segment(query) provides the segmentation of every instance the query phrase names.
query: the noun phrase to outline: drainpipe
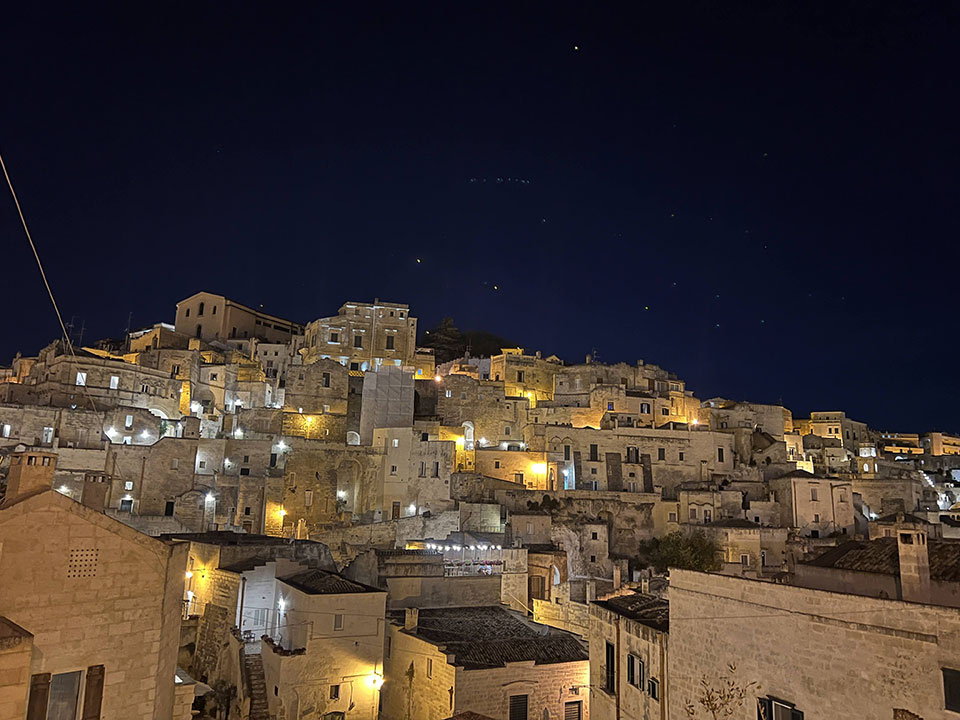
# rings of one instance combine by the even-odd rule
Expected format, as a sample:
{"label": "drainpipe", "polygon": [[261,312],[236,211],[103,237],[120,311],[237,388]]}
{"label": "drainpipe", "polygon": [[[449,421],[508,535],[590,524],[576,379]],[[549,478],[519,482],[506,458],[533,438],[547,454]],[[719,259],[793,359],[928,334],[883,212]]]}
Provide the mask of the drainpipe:
{"label": "drainpipe", "polygon": [[621,664],[620,660],[621,656],[621,619],[618,614],[616,621],[616,628],[617,632],[616,645],[615,680],[615,701],[616,711],[615,720],[621,720]]}
{"label": "drainpipe", "polygon": [[239,616],[238,627],[240,631],[242,637],[243,630],[242,629],[243,617],[243,613],[245,593],[245,588],[247,580],[246,576],[241,576],[241,587],[239,609]]}

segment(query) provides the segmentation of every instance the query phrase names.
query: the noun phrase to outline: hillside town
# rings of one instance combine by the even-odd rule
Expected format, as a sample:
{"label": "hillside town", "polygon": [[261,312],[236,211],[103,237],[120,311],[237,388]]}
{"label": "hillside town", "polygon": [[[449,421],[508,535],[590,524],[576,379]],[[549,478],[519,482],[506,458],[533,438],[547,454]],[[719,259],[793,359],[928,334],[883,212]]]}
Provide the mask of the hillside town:
{"label": "hillside town", "polygon": [[488,355],[440,356],[406,303],[349,301],[289,320],[207,291],[178,301],[171,318],[118,338],[79,345],[61,338],[0,368],[0,720],[629,720],[858,718],[943,720],[960,717],[960,437],[942,428],[873,428],[850,408],[825,408],[800,418],[780,404],[699,395],[684,379],[652,362],[606,364],[589,355],[571,364],[543,348],[503,347]]}

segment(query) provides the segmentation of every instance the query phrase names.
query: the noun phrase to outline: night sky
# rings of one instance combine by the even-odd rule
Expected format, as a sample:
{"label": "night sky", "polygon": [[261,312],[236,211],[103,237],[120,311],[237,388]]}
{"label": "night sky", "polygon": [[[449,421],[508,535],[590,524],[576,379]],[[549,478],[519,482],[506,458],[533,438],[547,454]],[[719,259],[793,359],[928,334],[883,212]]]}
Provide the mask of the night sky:
{"label": "night sky", "polygon": [[[302,322],[334,313],[343,301],[380,299],[410,304],[424,331],[449,314],[461,329],[483,329],[576,363],[594,349],[602,361],[654,362],[682,376],[698,396],[785,403],[795,414],[840,409],[883,430],[960,430],[957,316],[958,158],[957,19],[927,3],[738,3],[636,2],[599,10],[596,3],[280,3],[128,3],[108,9],[85,4],[7,3],[0,15],[0,145],[66,320],[86,323],[85,341],[123,334],[131,310],[134,328],[173,319],[176,301],[206,289]],[[6,188],[0,202],[3,283],[0,364],[19,350],[31,355],[60,333]]]}

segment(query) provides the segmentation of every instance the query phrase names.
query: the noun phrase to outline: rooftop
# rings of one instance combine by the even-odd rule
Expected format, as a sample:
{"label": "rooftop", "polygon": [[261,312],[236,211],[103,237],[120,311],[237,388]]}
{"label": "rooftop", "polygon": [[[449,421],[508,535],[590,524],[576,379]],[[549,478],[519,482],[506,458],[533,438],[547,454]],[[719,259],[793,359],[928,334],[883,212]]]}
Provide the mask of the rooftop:
{"label": "rooftop", "polygon": [[[507,663],[532,661],[536,664],[548,664],[587,661],[589,656],[582,642],[571,633],[528,621],[512,611],[497,606],[420,609],[417,628],[404,631],[439,647],[454,657],[453,663],[468,670],[504,667]],[[389,613],[390,618],[394,623],[403,625],[404,611]]]}
{"label": "rooftop", "polygon": [[[899,574],[899,557],[898,542],[896,538],[880,538],[870,541],[850,541],[828,551],[811,561],[802,564],[815,567],[841,569],[889,575]],[[948,540],[928,540],[928,548],[930,575],[932,580],[942,582],[960,582],[960,541]]]}
{"label": "rooftop", "polygon": [[335,573],[322,570],[315,569],[306,571],[281,579],[281,581],[307,594],[316,595],[348,594],[353,593],[384,592],[347,579]]}
{"label": "rooftop", "polygon": [[161,540],[178,540],[224,546],[249,545],[279,545],[302,544],[321,544],[310,540],[295,540],[283,537],[227,531],[209,531],[196,533],[173,533],[160,535]]}
{"label": "rooftop", "polygon": [[751,521],[741,518],[723,518],[704,524],[705,527],[730,528],[759,529],[760,525]]}
{"label": "rooftop", "polygon": [[636,592],[631,594],[617,596],[603,600],[594,601],[595,604],[617,614],[663,632],[669,631],[669,605],[668,601],[657,596]]}

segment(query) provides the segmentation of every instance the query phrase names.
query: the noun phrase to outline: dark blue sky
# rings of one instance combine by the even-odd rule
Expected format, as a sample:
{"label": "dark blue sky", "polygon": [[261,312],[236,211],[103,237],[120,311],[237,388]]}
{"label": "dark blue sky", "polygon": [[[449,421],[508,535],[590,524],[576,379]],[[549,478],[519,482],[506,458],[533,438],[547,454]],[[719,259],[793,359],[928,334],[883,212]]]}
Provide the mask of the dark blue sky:
{"label": "dark blue sky", "polygon": [[[424,329],[450,314],[462,329],[485,329],[575,362],[595,348],[603,361],[644,359],[675,371],[703,398],[716,395],[786,404],[798,414],[836,408],[878,427],[904,431],[959,430],[956,303],[958,161],[956,16],[910,3],[630,3],[598,10],[595,3],[241,4],[231,3],[5,6],[0,17],[0,143],[63,312],[86,322],[86,339],[122,333],[131,310],[135,327],[173,318],[174,302],[204,288],[303,321],[332,313],[346,299],[410,302]],[[33,352],[60,333],[8,195],[0,199],[4,297],[0,358]]]}

